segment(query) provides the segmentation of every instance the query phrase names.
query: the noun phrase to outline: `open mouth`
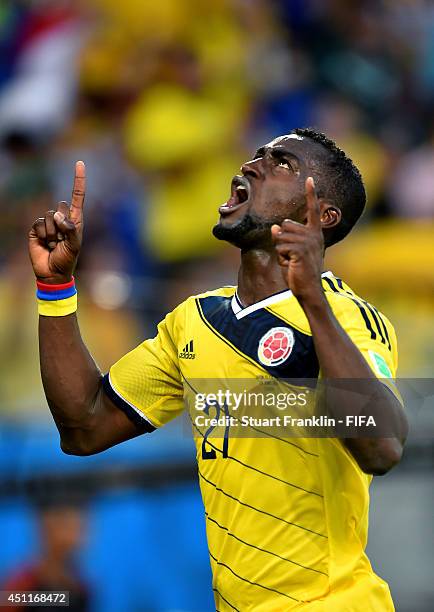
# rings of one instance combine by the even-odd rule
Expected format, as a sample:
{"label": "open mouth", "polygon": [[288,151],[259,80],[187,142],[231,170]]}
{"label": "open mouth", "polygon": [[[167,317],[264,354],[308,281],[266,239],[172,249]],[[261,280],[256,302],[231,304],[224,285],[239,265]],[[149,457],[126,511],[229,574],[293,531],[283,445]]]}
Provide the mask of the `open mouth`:
{"label": "open mouth", "polygon": [[226,215],[230,214],[247,203],[250,197],[251,187],[246,177],[237,175],[233,178],[231,186],[231,194],[227,202],[220,206],[219,211],[221,215]]}

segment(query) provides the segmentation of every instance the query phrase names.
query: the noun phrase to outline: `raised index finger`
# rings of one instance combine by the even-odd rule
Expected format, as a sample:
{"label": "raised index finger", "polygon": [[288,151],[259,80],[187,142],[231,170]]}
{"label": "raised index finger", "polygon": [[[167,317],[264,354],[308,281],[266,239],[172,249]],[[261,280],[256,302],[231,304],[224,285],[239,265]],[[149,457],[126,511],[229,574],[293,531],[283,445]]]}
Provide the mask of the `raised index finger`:
{"label": "raised index finger", "polygon": [[321,219],[320,208],[318,200],[315,189],[315,185],[313,177],[307,177],[305,185],[306,192],[307,212],[307,226],[319,229],[321,226]]}
{"label": "raised index finger", "polygon": [[70,219],[74,222],[81,222],[82,218],[84,201],[85,197],[86,181],[85,165],[83,161],[77,161],[75,167],[75,174],[73,186],[70,214]]}

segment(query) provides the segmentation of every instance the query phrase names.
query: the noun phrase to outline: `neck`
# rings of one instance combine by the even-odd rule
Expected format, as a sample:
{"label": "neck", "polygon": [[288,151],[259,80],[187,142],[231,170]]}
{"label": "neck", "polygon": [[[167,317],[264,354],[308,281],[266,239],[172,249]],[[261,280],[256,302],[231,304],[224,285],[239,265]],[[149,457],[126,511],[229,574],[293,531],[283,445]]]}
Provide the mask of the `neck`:
{"label": "neck", "polygon": [[277,256],[275,250],[270,251],[262,249],[250,249],[241,252],[241,264],[238,275],[238,295],[242,303],[245,307],[262,300],[278,292],[288,289],[281,267],[278,263]]}

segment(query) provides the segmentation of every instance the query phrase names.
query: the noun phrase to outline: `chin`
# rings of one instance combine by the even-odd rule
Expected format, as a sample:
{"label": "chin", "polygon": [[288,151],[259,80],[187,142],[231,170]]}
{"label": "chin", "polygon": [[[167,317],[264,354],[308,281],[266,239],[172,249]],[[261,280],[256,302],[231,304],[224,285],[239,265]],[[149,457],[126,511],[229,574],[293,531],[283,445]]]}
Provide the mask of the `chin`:
{"label": "chin", "polygon": [[277,221],[273,220],[264,220],[248,213],[240,219],[231,224],[226,224],[220,220],[214,227],[212,231],[213,235],[219,240],[225,241],[241,249],[258,248],[265,248],[271,246],[271,226]]}

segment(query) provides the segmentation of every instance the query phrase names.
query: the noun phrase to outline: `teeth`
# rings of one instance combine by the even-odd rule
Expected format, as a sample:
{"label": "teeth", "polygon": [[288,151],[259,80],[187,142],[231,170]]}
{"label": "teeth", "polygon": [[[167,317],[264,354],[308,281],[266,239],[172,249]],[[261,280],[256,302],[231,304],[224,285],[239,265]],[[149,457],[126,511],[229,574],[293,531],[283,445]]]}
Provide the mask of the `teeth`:
{"label": "teeth", "polygon": [[239,185],[236,189],[237,194],[239,194],[239,198],[240,202],[241,203],[245,202],[248,198],[248,192],[245,186]]}

